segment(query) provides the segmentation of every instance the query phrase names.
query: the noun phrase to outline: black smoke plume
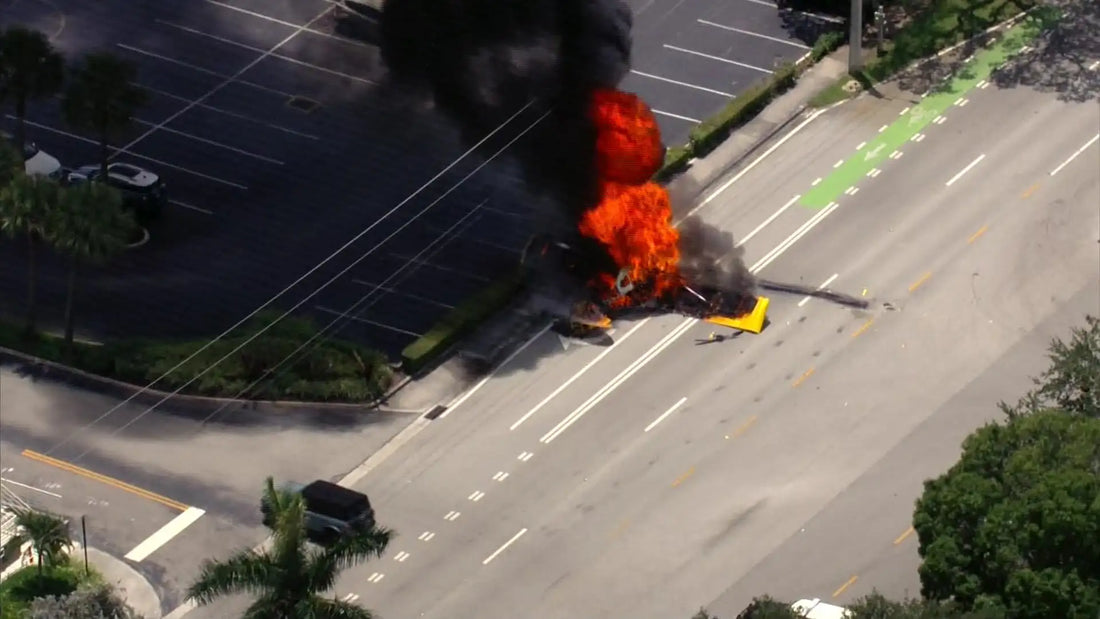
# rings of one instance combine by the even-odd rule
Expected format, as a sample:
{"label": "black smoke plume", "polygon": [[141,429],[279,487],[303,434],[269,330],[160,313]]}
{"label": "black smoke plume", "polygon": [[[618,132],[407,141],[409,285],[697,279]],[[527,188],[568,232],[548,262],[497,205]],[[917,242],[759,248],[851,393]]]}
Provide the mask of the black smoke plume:
{"label": "black smoke plume", "polygon": [[380,25],[382,57],[395,84],[429,95],[438,109],[454,121],[467,145],[474,144],[533,99],[532,111],[515,120],[517,132],[548,110],[552,113],[512,148],[532,192],[549,200],[573,221],[595,201],[594,131],[587,113],[591,92],[598,87],[614,88],[630,68],[632,14],[620,0],[386,0]]}
{"label": "black smoke plume", "polygon": [[[380,27],[381,52],[393,83],[426,96],[457,125],[466,145],[475,144],[532,99],[534,110],[515,121],[518,131],[548,110],[551,114],[512,148],[531,193],[551,203],[572,248],[586,257],[582,266],[569,272],[584,279],[594,273],[618,270],[604,249],[575,230],[581,214],[598,202],[595,157],[595,131],[589,115],[589,105],[595,88],[615,88],[630,70],[632,12],[621,0],[385,0]],[[681,224],[681,268],[691,283],[749,295],[755,284],[730,236],[696,219]]]}

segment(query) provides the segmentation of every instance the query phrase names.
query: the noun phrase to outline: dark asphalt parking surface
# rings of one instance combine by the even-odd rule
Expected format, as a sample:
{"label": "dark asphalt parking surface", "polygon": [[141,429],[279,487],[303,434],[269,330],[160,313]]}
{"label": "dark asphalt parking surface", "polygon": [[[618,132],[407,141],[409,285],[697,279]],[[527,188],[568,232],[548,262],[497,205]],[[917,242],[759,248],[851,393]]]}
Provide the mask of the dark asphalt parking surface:
{"label": "dark asphalt parking surface", "polygon": [[[336,34],[338,23],[327,0],[201,0],[137,3],[127,0],[0,0],[0,24],[23,23],[45,31],[71,60],[88,51],[108,50],[137,64],[140,84],[152,94],[115,157],[155,171],[167,181],[172,203],[151,230],[152,241],[85,275],[78,302],[79,325],[90,334],[204,336],[218,333],[281,291],[276,308],[299,307],[323,325],[355,309],[342,332],[395,355],[451,308],[513,266],[534,225],[509,164],[502,156],[451,189],[536,118],[525,113],[430,185],[425,184],[463,153],[450,128],[429,114],[382,95],[373,85],[382,70],[376,46]],[[683,143],[695,119],[703,119],[775,66],[776,58],[796,59],[808,51],[781,29],[779,11],[762,0],[681,3],[670,0],[636,1],[635,68],[622,87],[639,92],[656,110],[668,144]],[[96,160],[95,142],[65,127],[56,99],[31,106],[28,136],[70,168]],[[0,309],[17,315],[21,308],[24,279],[22,247],[5,241],[0,247],[0,273]],[[55,320],[63,303],[64,275],[61,266],[47,260],[42,273],[40,298]],[[310,112],[290,105],[294,97],[319,104]]]}

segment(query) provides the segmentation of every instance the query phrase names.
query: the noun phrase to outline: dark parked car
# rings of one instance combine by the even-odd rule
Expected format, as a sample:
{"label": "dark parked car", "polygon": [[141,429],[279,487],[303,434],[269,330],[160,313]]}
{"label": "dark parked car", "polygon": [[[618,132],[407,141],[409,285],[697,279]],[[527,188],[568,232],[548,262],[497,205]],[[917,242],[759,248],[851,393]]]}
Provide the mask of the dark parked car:
{"label": "dark parked car", "polygon": [[[301,494],[306,504],[305,527],[310,537],[322,543],[330,543],[347,534],[371,529],[375,524],[374,512],[366,495],[324,480],[317,480],[307,485],[303,485],[291,482],[283,484],[281,490],[288,492]],[[261,501],[261,511],[264,525],[270,527],[274,524],[270,508],[266,501]]]}
{"label": "dark parked car", "polygon": [[[159,217],[168,199],[166,183],[156,174],[132,164],[115,162],[108,165],[107,183],[121,192],[124,206],[133,209],[140,223],[147,223]],[[67,175],[67,182],[71,184],[89,181],[97,182],[102,180],[101,169],[98,164],[84,165],[72,171]]]}

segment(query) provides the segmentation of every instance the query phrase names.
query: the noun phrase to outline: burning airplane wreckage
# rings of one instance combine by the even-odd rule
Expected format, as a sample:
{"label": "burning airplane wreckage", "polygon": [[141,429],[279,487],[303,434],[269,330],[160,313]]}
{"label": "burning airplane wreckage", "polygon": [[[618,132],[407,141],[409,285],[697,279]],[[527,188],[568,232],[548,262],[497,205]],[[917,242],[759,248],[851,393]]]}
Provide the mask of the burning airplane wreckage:
{"label": "burning airplane wreckage", "polygon": [[[614,318],[641,312],[676,312],[740,331],[759,333],[765,326],[769,299],[756,293],[765,286],[749,273],[732,238],[694,219],[674,225],[670,192],[652,179],[664,162],[665,150],[654,113],[638,96],[616,88],[630,68],[632,11],[620,0],[529,0],[503,3],[498,0],[386,0],[381,21],[382,55],[393,81],[427,93],[435,108],[455,121],[465,143],[476,145],[528,106],[542,116],[523,132],[534,129],[510,150],[511,157],[521,166],[528,191],[549,207],[544,215],[554,226],[538,225],[541,229],[561,229],[568,232],[534,237],[524,251],[524,263],[554,282],[566,281],[567,329],[571,336],[605,332]],[[797,286],[779,285],[780,292],[816,293]]]}

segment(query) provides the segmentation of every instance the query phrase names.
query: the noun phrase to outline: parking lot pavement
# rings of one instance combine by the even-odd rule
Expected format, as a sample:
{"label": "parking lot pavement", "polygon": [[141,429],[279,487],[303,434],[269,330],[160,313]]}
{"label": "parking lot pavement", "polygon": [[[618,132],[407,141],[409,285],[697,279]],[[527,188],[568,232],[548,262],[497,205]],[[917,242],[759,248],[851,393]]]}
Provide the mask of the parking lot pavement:
{"label": "parking lot pavement", "polygon": [[[297,307],[324,325],[354,309],[344,331],[394,356],[452,307],[514,264],[531,230],[523,195],[505,158],[485,162],[536,118],[525,113],[452,167],[463,151],[449,125],[375,87],[380,68],[377,47],[336,34],[331,2],[320,0],[148,3],[135,7],[125,0],[90,3],[58,0],[9,4],[4,22],[59,26],[47,32],[70,59],[92,50],[107,50],[136,63],[139,83],[151,93],[149,104],[137,113],[131,133],[116,141],[114,157],[153,170],[166,180],[170,201],[162,219],[150,225],[151,242],[88,274],[81,291],[82,325],[93,337],[157,335],[199,336],[217,333],[282,291],[275,307]],[[29,138],[71,168],[96,160],[97,146],[93,138],[66,126],[57,99],[35,103],[29,112]],[[44,308],[56,319],[63,300],[62,266],[47,258],[40,291]],[[2,311],[17,313],[24,284],[22,267],[0,273]],[[0,249],[0,260],[21,266],[25,259],[18,246],[7,242]],[[14,119],[6,114],[1,124],[10,129]]]}
{"label": "parking lot pavement", "polygon": [[796,61],[808,52],[817,35],[840,25],[825,19],[783,11],[767,0],[731,0],[727,2],[685,3],[668,0],[631,0],[635,15],[633,69],[621,86],[642,96],[654,109],[666,144],[679,145],[686,143],[689,132],[695,125],[716,113],[733,97],[770,75],[780,63]]}

